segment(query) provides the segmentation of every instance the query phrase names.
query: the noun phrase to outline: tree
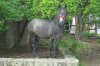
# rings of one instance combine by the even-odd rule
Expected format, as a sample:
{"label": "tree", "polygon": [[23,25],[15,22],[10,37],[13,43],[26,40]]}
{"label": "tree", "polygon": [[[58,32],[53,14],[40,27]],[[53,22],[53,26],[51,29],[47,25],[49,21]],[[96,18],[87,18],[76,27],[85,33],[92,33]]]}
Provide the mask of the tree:
{"label": "tree", "polygon": [[33,10],[34,18],[51,18],[55,16],[57,12],[58,6],[60,2],[56,0],[33,0],[33,9],[32,7]]}
{"label": "tree", "polygon": [[[5,38],[5,42],[8,42],[6,43],[8,46],[8,43],[10,48],[14,46],[15,42],[16,34],[15,35],[14,30],[15,26],[14,28],[13,23],[14,22],[21,20],[22,20],[26,21],[24,20],[28,21],[25,19],[29,19],[28,20],[32,18],[32,15],[33,17],[31,6],[32,8],[32,4],[31,0],[0,0],[0,32],[3,31],[7,32],[5,33],[6,35],[6,37],[0,37],[1,39],[4,38]],[[20,35],[22,35],[24,31],[23,32],[23,28],[21,33],[20,31]],[[21,39],[20,37],[19,39]]]}
{"label": "tree", "polygon": [[0,29],[4,29],[2,28],[7,27],[3,24],[10,22],[21,20],[24,18],[22,17],[28,17],[26,18],[31,19],[33,15],[32,16],[31,5],[31,0],[0,0]]}
{"label": "tree", "polygon": [[[78,39],[79,40],[81,36],[82,32],[83,34],[84,24],[86,21],[85,21],[86,19],[85,16],[86,18],[89,14],[93,13],[92,14],[96,16],[100,16],[100,7],[98,7],[100,3],[100,1],[98,0],[66,0],[66,4],[68,5],[68,12],[73,16],[77,15],[76,16],[76,22],[77,20],[76,27],[76,31],[75,35],[76,39]],[[100,20],[98,20],[99,21],[100,23]],[[97,22],[96,20],[95,22]],[[84,18],[85,18],[85,19],[84,19]]]}

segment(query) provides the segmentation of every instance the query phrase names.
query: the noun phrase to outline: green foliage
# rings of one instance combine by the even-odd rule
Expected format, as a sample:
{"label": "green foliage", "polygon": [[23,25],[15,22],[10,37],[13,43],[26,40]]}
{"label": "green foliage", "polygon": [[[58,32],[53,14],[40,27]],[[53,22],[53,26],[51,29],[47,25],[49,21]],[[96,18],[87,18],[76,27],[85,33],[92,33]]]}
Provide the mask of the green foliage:
{"label": "green foliage", "polygon": [[85,64],[81,62],[80,61],[79,66],[85,66]]}
{"label": "green foliage", "polygon": [[87,14],[88,14],[92,13],[93,15],[93,13],[99,15],[100,17],[100,10],[99,3],[100,5],[100,0],[67,0],[65,1],[68,7],[68,12],[74,14],[74,15],[77,14],[82,13],[86,15]]}
{"label": "green foliage", "polygon": [[84,32],[84,36],[89,37],[87,38],[97,35],[94,33],[90,33],[89,31],[85,31],[87,32]]}
{"label": "green foliage", "polygon": [[[85,9],[88,9],[86,7],[90,6],[87,4],[89,4],[87,0],[64,0],[64,2],[63,2],[56,0],[43,0],[37,1],[39,0],[34,0],[33,3],[33,9],[32,7],[34,16],[34,17],[38,18],[36,17],[41,18],[50,18],[54,16],[57,12],[57,11],[59,4],[63,6],[66,5],[67,5],[67,10],[69,14],[74,15],[88,11],[86,12],[88,12],[90,11]],[[81,4],[82,2],[82,6]]]}
{"label": "green foliage", "polygon": [[[28,0],[7,0],[9,1],[4,0],[0,2],[1,5],[0,6],[1,12],[0,10],[1,19],[10,20],[10,21],[13,20],[20,20],[24,17],[22,16],[30,17],[28,16],[32,14],[30,14],[31,12],[31,11],[29,7],[30,4]],[[2,18],[2,16],[3,16],[3,17]]]}
{"label": "green foliage", "polygon": [[100,37],[100,34],[97,34],[98,37]]}
{"label": "green foliage", "polygon": [[[82,13],[83,15],[87,15],[91,13],[94,15],[98,16],[99,18],[100,14],[100,7],[99,9],[100,0],[64,0],[62,3],[61,0],[0,0],[0,23],[1,21],[2,21],[12,22],[13,19],[14,21],[23,19],[23,16],[27,17],[28,19],[39,18],[52,18],[56,15],[58,10],[56,10],[60,7],[58,7],[60,3],[61,6],[67,5],[67,8],[66,8],[68,12],[68,15],[67,20],[70,21],[72,17],[72,16]],[[97,20],[99,23],[100,21],[99,19],[99,21]],[[2,24],[1,25],[5,23],[2,23]],[[0,29],[2,29],[1,27]]]}
{"label": "green foliage", "polygon": [[91,11],[91,13],[96,15],[99,16],[100,16],[100,9],[99,4],[100,6],[100,0],[91,0],[91,6],[90,4],[91,8],[90,13]]}
{"label": "green foliage", "polygon": [[0,21],[0,31],[5,31],[7,28],[4,23],[4,21]]}
{"label": "green foliage", "polygon": [[0,0],[0,30],[5,30],[5,28],[3,28],[8,26],[4,24],[8,23],[6,22],[11,22],[19,20],[22,20],[24,18],[22,17],[27,17],[29,19],[33,18],[32,17],[32,9],[30,8],[31,6],[31,1],[29,0]]}
{"label": "green foliage", "polygon": [[54,16],[57,12],[59,1],[55,0],[54,1],[52,0],[33,0],[33,6],[32,10],[33,8],[33,13],[35,18],[50,18],[54,17]]}
{"label": "green foliage", "polygon": [[100,39],[97,39],[97,42],[100,43]]}
{"label": "green foliage", "polygon": [[85,6],[86,7],[89,5],[87,0],[66,0],[66,3],[68,7],[68,12],[71,14],[76,15],[84,12],[86,10]]}
{"label": "green foliage", "polygon": [[60,45],[63,50],[64,48],[63,52],[64,50],[64,53],[68,54],[69,53],[75,55],[77,56],[75,57],[79,57],[80,53],[81,50],[85,48],[85,45],[84,45],[76,40],[76,39],[72,37],[71,39],[70,37],[66,40],[61,40]]}

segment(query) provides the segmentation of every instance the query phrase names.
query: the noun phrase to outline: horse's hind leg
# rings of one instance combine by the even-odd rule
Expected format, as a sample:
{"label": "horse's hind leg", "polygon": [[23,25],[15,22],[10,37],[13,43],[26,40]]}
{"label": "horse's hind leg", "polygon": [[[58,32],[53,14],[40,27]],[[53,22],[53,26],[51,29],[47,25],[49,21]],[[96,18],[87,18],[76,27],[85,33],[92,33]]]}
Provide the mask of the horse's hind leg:
{"label": "horse's hind leg", "polygon": [[30,42],[32,47],[32,51],[33,57],[36,57],[37,55],[36,47],[35,34],[32,33],[30,37]]}
{"label": "horse's hind leg", "polygon": [[39,39],[40,39],[36,34],[35,36],[35,40],[36,46],[36,50],[38,50],[39,46]]}

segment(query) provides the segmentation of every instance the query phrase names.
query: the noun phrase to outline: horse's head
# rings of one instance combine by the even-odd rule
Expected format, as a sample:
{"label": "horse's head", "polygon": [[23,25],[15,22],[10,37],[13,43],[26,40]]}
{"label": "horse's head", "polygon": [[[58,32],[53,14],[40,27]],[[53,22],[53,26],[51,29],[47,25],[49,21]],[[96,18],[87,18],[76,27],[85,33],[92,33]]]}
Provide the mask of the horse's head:
{"label": "horse's head", "polygon": [[66,7],[65,6],[63,7],[59,7],[59,11],[57,17],[58,22],[59,20],[59,24],[64,24],[64,23],[66,20]]}

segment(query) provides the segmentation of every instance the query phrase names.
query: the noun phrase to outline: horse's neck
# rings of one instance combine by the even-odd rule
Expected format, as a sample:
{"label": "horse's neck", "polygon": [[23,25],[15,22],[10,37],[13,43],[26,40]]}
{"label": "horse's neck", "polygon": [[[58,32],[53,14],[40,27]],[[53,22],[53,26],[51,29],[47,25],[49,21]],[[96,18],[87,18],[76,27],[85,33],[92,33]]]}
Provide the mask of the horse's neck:
{"label": "horse's neck", "polygon": [[59,25],[61,31],[64,32],[64,23],[63,25]]}

